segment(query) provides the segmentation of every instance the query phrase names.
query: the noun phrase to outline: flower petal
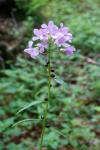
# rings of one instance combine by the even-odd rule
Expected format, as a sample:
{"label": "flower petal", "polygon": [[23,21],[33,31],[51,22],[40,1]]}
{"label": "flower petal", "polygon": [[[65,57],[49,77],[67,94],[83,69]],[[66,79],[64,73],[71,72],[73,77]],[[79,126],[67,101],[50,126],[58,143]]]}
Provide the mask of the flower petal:
{"label": "flower petal", "polygon": [[33,44],[33,41],[29,41],[28,43],[28,47],[31,48]]}
{"label": "flower petal", "polygon": [[69,57],[70,56],[74,53],[72,52],[75,51],[75,48],[72,46],[70,46],[66,48],[66,53]]}
{"label": "flower petal", "polygon": [[47,28],[47,25],[46,24],[42,24],[41,27],[43,28]]}
{"label": "flower petal", "polygon": [[34,31],[34,35],[39,36],[39,30],[38,29],[34,29],[33,33]]}
{"label": "flower petal", "polygon": [[31,55],[32,58],[35,58],[39,55],[39,51],[38,50],[34,48],[30,55]]}

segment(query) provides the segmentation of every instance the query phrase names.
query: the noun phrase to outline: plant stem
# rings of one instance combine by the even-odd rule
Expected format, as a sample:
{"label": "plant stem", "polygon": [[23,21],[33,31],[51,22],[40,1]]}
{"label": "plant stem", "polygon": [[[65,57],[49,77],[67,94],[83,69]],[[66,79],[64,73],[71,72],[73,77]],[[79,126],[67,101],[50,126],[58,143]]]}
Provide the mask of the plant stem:
{"label": "plant stem", "polygon": [[45,130],[47,118],[48,110],[48,105],[50,98],[50,94],[51,80],[51,74],[50,61],[50,47],[49,45],[48,56],[48,63],[49,61],[48,66],[48,70],[47,68],[48,74],[48,99],[45,103],[45,106],[43,120],[43,124],[41,137],[40,144],[40,149],[38,150],[42,150],[43,141]]}

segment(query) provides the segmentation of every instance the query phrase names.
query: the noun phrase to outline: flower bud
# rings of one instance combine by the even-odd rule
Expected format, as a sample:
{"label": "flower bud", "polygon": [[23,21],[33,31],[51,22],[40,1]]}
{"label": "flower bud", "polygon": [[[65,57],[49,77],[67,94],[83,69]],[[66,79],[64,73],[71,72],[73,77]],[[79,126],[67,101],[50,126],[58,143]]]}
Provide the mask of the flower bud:
{"label": "flower bud", "polygon": [[56,87],[58,87],[62,85],[60,83],[56,83]]}
{"label": "flower bud", "polygon": [[48,98],[46,96],[45,101],[48,101]]}
{"label": "flower bud", "polygon": [[55,74],[51,74],[51,77],[54,78],[55,76]]}
{"label": "flower bud", "polygon": [[50,125],[48,124],[47,123],[46,128],[50,128]]}
{"label": "flower bud", "polygon": [[42,114],[41,117],[42,121],[44,118],[44,116]]}
{"label": "flower bud", "polygon": [[51,72],[55,72],[55,70],[53,69],[51,69]]}
{"label": "flower bud", "polygon": [[48,60],[47,63],[46,62],[45,67],[49,67],[48,66],[50,63]]}

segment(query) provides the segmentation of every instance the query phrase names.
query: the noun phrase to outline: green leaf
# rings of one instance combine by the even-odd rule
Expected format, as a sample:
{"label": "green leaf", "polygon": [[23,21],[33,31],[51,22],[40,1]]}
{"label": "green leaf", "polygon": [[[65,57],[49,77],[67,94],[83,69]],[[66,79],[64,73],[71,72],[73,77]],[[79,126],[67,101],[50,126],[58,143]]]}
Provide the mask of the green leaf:
{"label": "green leaf", "polygon": [[62,84],[60,85],[66,84],[61,78],[56,76],[55,81],[60,84]]}
{"label": "green leaf", "polygon": [[100,107],[98,106],[97,105],[94,109],[99,112],[100,112]]}
{"label": "green leaf", "polygon": [[30,107],[34,106],[43,102],[43,100],[39,101],[35,101],[24,107],[17,112],[17,114],[18,114],[26,109],[30,108]]}
{"label": "green leaf", "polygon": [[67,136],[63,133],[60,131],[58,130],[60,129],[54,128],[57,133],[65,138],[67,138]]}
{"label": "green leaf", "polygon": [[40,119],[23,119],[25,120],[21,120],[13,124],[12,127],[13,127],[20,124],[21,123],[28,121],[35,121]]}

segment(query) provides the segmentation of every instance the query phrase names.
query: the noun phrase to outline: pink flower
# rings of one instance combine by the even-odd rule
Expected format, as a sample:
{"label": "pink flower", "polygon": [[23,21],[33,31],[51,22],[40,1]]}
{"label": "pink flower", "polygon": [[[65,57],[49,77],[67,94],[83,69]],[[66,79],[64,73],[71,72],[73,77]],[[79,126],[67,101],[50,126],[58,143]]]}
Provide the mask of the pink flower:
{"label": "pink flower", "polygon": [[72,46],[70,46],[65,49],[67,55],[70,56],[72,55],[75,50],[76,49]]}
{"label": "pink flower", "polygon": [[52,44],[54,44],[58,47],[60,48],[58,49],[63,49],[65,50],[67,55],[69,56],[73,54],[73,52],[75,49],[74,47],[69,44],[72,42],[72,35],[69,31],[67,27],[64,27],[63,23],[60,24],[60,27],[58,27],[52,22],[54,21],[49,21],[48,24],[42,24],[40,29],[34,29],[33,31],[34,35],[32,39],[34,42],[34,49],[33,46],[33,42],[31,41],[29,41],[28,46],[29,47],[24,50],[24,51],[28,53],[33,58],[37,57],[39,54],[40,53],[44,53],[44,52],[47,48],[48,50],[49,40],[52,39]]}
{"label": "pink flower", "polygon": [[30,54],[30,55],[32,58],[36,58],[39,54],[38,48],[33,48],[33,49]]}
{"label": "pink flower", "polygon": [[32,58],[34,58],[39,55],[38,48],[32,48],[33,44],[33,41],[29,41],[28,45],[28,49],[27,47],[24,51],[29,54]]}

